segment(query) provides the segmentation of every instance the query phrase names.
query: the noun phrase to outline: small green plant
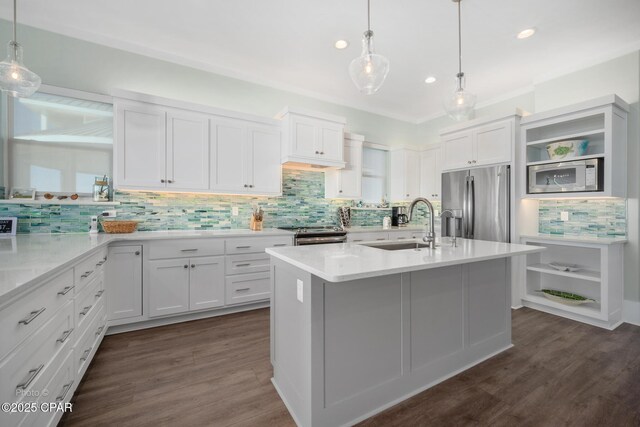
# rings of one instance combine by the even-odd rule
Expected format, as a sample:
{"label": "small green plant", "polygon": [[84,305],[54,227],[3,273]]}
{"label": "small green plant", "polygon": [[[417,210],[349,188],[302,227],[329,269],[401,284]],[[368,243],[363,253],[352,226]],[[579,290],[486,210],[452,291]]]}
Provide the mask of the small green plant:
{"label": "small green plant", "polygon": [[549,289],[541,289],[540,292],[557,297],[569,300],[587,302],[596,302],[595,300],[576,294],[567,292]]}

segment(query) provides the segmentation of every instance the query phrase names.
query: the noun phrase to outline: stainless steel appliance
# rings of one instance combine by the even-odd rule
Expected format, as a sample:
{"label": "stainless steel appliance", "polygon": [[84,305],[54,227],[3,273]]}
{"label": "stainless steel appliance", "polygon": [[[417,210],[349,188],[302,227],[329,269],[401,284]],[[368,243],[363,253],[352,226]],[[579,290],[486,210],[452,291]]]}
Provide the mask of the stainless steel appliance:
{"label": "stainless steel appliance", "polygon": [[604,190],[603,174],[604,158],[593,158],[593,159],[569,161],[530,166],[528,168],[528,194],[553,193],[582,192],[595,192]]}
{"label": "stainless steel appliance", "polygon": [[398,226],[402,227],[407,225],[409,221],[407,213],[407,208],[403,206],[392,207],[391,226]]}
{"label": "stainless steel appliance", "polygon": [[295,232],[294,243],[296,246],[335,243],[343,243],[347,241],[347,232],[340,227],[330,226],[311,226],[307,227],[278,227],[281,229]]}
{"label": "stainless steel appliance", "polygon": [[442,211],[449,210],[456,213],[461,211],[462,215],[461,220],[444,221],[442,227],[442,235],[493,241],[510,242],[510,165],[498,166],[446,173],[442,173]]}

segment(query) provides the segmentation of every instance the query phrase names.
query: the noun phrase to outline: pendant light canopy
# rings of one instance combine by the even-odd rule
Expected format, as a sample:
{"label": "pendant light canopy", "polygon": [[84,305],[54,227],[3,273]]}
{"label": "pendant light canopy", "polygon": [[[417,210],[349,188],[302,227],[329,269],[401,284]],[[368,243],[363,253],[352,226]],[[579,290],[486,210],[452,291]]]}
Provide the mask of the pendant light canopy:
{"label": "pendant light canopy", "polygon": [[477,96],[465,90],[465,79],[461,63],[462,59],[461,34],[461,23],[460,4],[461,0],[451,0],[457,4],[458,12],[458,30],[459,66],[458,74],[456,76],[456,81],[455,88],[452,94],[449,94],[445,97],[444,106],[449,116],[458,121],[460,121],[468,118],[474,109]]}
{"label": "pendant light canopy", "polygon": [[17,42],[16,31],[16,0],[13,1],[13,39],[8,44],[8,54],[5,60],[0,63],[0,89],[15,97],[28,97],[37,91],[41,84],[41,78],[36,74],[28,69],[23,63],[23,53],[22,46]]}
{"label": "pendant light canopy", "polygon": [[359,91],[365,94],[370,95],[378,91],[384,82],[389,72],[389,62],[387,58],[381,55],[375,53],[373,40],[374,34],[371,30],[370,19],[370,0],[367,0],[368,29],[364,32],[362,42],[362,52],[360,56],[351,61],[349,68],[349,73],[351,78]]}

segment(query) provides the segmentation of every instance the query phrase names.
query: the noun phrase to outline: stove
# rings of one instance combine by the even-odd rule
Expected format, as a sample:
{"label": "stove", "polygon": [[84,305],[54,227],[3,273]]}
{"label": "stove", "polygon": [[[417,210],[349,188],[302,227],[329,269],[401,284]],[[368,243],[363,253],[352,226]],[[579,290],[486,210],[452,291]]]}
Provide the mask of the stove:
{"label": "stove", "polygon": [[347,232],[340,227],[334,226],[308,226],[304,227],[279,227],[279,229],[295,232],[294,241],[296,246],[334,243],[343,243],[347,241]]}

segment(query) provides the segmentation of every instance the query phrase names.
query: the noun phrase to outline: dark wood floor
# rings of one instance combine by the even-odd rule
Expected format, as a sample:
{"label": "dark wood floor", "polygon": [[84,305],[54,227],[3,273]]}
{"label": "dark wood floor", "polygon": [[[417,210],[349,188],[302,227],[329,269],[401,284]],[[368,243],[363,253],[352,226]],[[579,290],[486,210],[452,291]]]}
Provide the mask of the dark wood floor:
{"label": "dark wood floor", "polygon": [[[640,327],[624,324],[612,332],[524,308],[513,312],[513,340],[515,347],[483,363],[365,421],[362,426],[617,426],[640,426]],[[60,424],[69,426],[295,426],[270,382],[272,373],[269,361],[269,311],[264,309],[249,312],[106,337],[76,394],[73,410]]]}

